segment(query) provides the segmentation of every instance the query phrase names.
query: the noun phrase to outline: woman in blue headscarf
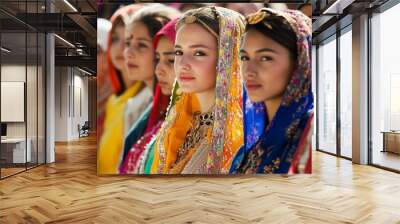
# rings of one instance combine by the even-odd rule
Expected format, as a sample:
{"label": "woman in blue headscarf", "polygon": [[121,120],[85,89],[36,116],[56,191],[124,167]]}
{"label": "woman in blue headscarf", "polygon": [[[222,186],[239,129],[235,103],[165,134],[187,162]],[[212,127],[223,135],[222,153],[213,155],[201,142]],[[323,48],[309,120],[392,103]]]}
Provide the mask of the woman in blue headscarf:
{"label": "woman in blue headscarf", "polygon": [[311,140],[313,113],[313,98],[311,90],[311,20],[302,13],[294,10],[279,11],[267,8],[263,8],[247,17],[246,32],[244,36],[241,51],[242,69],[245,88],[243,98],[244,124],[244,145],[235,156],[229,173],[240,174],[269,173],[311,173]]}

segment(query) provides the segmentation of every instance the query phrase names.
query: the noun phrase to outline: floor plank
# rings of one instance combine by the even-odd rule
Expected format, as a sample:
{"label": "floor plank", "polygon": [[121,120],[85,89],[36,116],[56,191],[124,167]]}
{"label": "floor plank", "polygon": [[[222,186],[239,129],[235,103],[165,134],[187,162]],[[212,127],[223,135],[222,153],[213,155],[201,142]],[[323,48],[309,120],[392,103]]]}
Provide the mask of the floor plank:
{"label": "floor plank", "polygon": [[373,167],[356,165],[347,160],[341,159],[319,152],[313,153],[313,175],[287,175],[224,177],[197,176],[179,177],[148,177],[118,176],[100,177],[96,175],[96,141],[93,136],[66,144],[58,143],[56,147],[56,163],[42,166],[0,181],[0,223],[400,223],[400,175]]}
{"label": "floor plank", "polygon": [[400,170],[400,154],[398,154],[390,152],[383,152],[376,150],[373,154],[373,163],[379,165],[391,168],[391,169]]}

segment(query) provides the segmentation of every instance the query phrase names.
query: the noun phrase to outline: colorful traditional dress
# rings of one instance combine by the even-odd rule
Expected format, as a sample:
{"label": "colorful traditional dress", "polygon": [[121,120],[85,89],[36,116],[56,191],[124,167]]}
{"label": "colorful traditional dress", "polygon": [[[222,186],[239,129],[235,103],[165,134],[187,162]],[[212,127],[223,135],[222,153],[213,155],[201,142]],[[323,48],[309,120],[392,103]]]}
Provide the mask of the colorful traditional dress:
{"label": "colorful traditional dress", "polygon": [[127,135],[128,135],[131,128],[138,120],[141,115],[147,110],[145,109],[149,107],[152,105],[153,97],[152,89],[148,88],[150,87],[145,87],[134,97],[130,98],[126,103],[124,113],[124,133],[125,139]]}
{"label": "colorful traditional dress", "polygon": [[[124,128],[124,114],[126,102],[131,98],[135,96],[143,90],[145,84],[141,82],[136,82],[131,86],[124,89],[124,84],[120,72],[114,66],[111,61],[110,50],[107,53],[107,59],[109,70],[109,74],[114,94],[109,97],[106,104],[103,132],[99,140],[99,144],[97,160],[97,170],[99,174],[116,174],[120,159],[120,155],[123,142]],[[127,15],[132,13],[142,7],[139,5],[130,5],[117,10],[112,17],[111,21],[114,27],[117,20],[120,20],[124,21]],[[110,49],[112,38],[109,38],[108,43],[108,49]]]}
{"label": "colorful traditional dress", "polygon": [[[160,128],[162,123],[164,120],[167,107],[171,96],[162,94],[160,86],[157,85],[155,91],[155,95],[151,105],[136,123],[129,131],[125,139],[124,152],[123,157],[122,155],[123,160],[120,167],[120,174],[135,174],[139,173],[140,163],[143,163],[146,155],[143,155],[147,145]],[[154,49],[156,49],[160,38],[163,36],[167,37],[174,45],[175,41],[175,25],[178,19],[176,18],[165,25],[154,37]]]}
{"label": "colorful traditional dress", "polygon": [[264,102],[256,103],[250,101],[245,90],[243,95],[245,145],[238,152],[235,157],[230,172],[242,174],[267,173],[311,173],[311,139],[313,115],[313,96],[311,90],[311,20],[299,11],[288,10],[283,12],[270,9],[262,9],[246,19],[252,24],[260,22],[268,25],[268,18],[273,17],[282,19],[282,23],[289,24],[297,36],[297,56],[296,67],[289,83],[285,91],[281,104],[272,120],[268,120]]}
{"label": "colorful traditional dress", "polygon": [[[167,117],[149,150],[154,152],[151,167],[151,173],[170,174],[174,173],[197,174],[226,174],[229,170],[233,156],[243,143],[242,110],[241,106],[242,100],[242,86],[239,60],[240,38],[244,30],[244,25],[241,15],[231,10],[218,7],[204,7],[196,10],[213,10],[219,23],[218,44],[218,57],[216,77],[216,95],[214,107],[205,114],[199,113],[200,106],[195,94],[181,93],[178,89],[176,103],[169,109]],[[195,10],[185,15],[182,21],[191,23],[197,19]],[[203,20],[198,22],[206,26],[208,25]],[[212,30],[209,26],[204,28]],[[144,165],[148,168],[148,163]]]}

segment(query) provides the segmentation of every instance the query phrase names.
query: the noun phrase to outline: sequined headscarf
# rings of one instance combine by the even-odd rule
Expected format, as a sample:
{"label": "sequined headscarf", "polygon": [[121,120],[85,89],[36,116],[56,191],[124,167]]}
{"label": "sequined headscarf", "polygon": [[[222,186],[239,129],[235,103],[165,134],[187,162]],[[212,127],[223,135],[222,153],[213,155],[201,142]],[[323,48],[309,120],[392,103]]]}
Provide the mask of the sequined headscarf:
{"label": "sequined headscarf", "polygon": [[[268,121],[266,118],[266,109],[263,102],[251,102],[247,95],[246,89],[244,91],[243,102],[244,118],[244,145],[235,156],[230,172],[235,173],[261,173],[269,172],[278,173],[287,173],[290,167],[303,134],[303,130],[307,129],[309,122],[312,117],[313,99],[311,88],[311,20],[299,11],[293,10],[278,11],[268,8],[264,8],[247,17],[247,26],[262,24],[267,32],[276,28],[277,24],[281,26],[285,26],[292,30],[296,39],[296,45],[295,68],[291,78],[285,90],[281,104],[272,120]],[[273,26],[271,21],[280,21]],[[281,39],[276,41],[285,46]],[[286,44],[289,51],[291,46]]]}
{"label": "sequined headscarf", "polygon": [[[219,7],[204,7],[188,11],[178,22],[177,26],[183,23],[191,23],[196,22],[207,30],[218,39],[218,59],[216,71],[216,94],[214,110],[214,121],[211,139],[211,143],[208,148],[208,155],[205,174],[213,174],[228,173],[233,156],[243,143],[243,127],[242,123],[243,115],[241,106],[242,100],[242,87],[241,74],[239,60],[240,40],[241,36],[244,31],[244,21],[242,16],[238,13],[231,10]],[[173,96],[176,101],[175,105],[170,107],[168,114],[155,143],[155,155],[152,170],[153,173],[166,173],[174,161],[176,160],[178,147],[183,143],[187,131],[190,127],[190,122],[195,111],[199,111],[199,104],[195,95],[196,94],[180,93],[179,88],[176,84],[173,91],[179,94]],[[219,31],[217,34],[209,25],[206,19],[216,19],[214,18],[197,17],[197,12],[211,9],[219,23]]]}

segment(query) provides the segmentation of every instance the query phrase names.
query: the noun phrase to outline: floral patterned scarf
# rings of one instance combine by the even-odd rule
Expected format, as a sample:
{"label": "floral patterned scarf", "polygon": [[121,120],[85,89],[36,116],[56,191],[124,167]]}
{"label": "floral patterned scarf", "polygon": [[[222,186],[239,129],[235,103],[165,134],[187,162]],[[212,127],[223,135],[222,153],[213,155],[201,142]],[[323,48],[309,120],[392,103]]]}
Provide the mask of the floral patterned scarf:
{"label": "floral patterned scarf", "polygon": [[288,173],[295,156],[301,156],[297,150],[302,138],[308,136],[305,129],[309,131],[310,121],[312,120],[313,100],[311,89],[311,23],[310,19],[300,12],[294,10],[278,11],[268,8],[264,8],[246,18],[249,23],[254,24],[262,21],[268,23],[268,16],[277,16],[281,18],[283,23],[288,23],[297,36],[297,59],[296,66],[291,79],[285,91],[281,104],[272,120],[268,121],[266,118],[266,109],[263,102],[259,103],[251,102],[245,90],[243,95],[244,125],[244,145],[235,156],[229,173]]}
{"label": "floral patterned scarf", "polygon": [[[207,151],[205,164],[200,164],[207,168],[205,168],[204,174],[224,174],[228,173],[233,156],[243,143],[243,126],[242,122],[243,118],[242,105],[242,87],[241,74],[239,60],[240,40],[241,36],[244,31],[244,24],[241,15],[231,10],[218,7],[211,7],[217,14],[219,21],[218,48],[218,56],[216,80],[216,94],[214,110],[214,122],[210,139],[205,139],[205,143],[206,147],[201,147]],[[200,106],[194,94],[178,93],[178,98],[175,105],[171,107],[154,144],[154,160],[152,166],[151,173],[167,173],[177,158],[177,153],[178,149],[185,139],[186,134],[189,129],[194,113],[200,110]],[[186,169],[187,174],[192,172]]]}

